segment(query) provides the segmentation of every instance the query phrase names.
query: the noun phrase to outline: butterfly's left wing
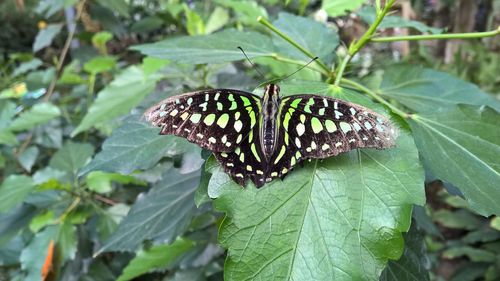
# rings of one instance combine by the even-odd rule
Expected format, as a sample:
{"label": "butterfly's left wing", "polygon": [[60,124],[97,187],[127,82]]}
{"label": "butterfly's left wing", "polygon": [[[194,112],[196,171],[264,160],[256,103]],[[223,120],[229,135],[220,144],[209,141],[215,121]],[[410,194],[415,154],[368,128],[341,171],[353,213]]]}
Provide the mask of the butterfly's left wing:
{"label": "butterfly's left wing", "polygon": [[270,161],[267,173],[270,178],[282,177],[298,163],[306,159],[317,158],[322,159],[358,148],[370,147],[380,149],[391,147],[395,144],[395,140],[398,131],[387,118],[367,108],[338,99],[315,95],[295,95],[284,98],[281,104],[278,125],[279,132],[275,152]]}
{"label": "butterfly's left wing", "polygon": [[185,138],[201,147],[214,152],[227,152],[234,151],[257,123],[260,104],[259,97],[247,92],[227,89],[214,89],[188,93],[167,98],[149,109],[144,115],[146,119],[154,125],[162,128],[160,134],[171,134]]}

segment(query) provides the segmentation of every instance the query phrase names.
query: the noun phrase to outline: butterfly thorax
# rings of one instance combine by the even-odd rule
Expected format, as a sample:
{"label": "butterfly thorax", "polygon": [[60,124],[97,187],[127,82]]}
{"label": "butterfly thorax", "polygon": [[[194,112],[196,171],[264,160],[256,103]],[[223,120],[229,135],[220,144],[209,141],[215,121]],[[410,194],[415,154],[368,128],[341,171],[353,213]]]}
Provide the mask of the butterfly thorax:
{"label": "butterfly thorax", "polygon": [[278,135],[276,120],[278,120],[279,107],[281,102],[281,98],[279,96],[279,92],[280,90],[278,86],[274,84],[270,84],[266,86],[264,94],[261,100],[262,109],[262,113],[260,121],[261,126],[260,137],[261,146],[265,155],[266,159],[270,159],[274,152],[276,147],[275,146]]}

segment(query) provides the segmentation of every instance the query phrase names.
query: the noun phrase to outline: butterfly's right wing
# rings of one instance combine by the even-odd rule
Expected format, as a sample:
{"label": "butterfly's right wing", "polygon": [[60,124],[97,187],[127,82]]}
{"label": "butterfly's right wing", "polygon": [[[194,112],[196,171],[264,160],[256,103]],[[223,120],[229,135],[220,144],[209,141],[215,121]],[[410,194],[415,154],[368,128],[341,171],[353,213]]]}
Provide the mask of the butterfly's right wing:
{"label": "butterfly's right wing", "polygon": [[337,155],[358,148],[370,147],[380,149],[387,148],[395,145],[398,132],[397,128],[385,117],[365,107],[338,99],[315,95],[296,95],[283,98],[281,106],[279,120],[279,131],[275,153],[271,158],[269,162],[267,174],[272,178],[285,176],[296,164],[306,159],[321,159]]}
{"label": "butterfly's right wing", "polygon": [[168,98],[160,102],[146,111],[144,115],[147,120],[155,126],[162,128],[161,134],[171,134],[185,138],[203,148],[216,152],[227,152],[234,151],[257,123],[260,104],[259,97],[247,92],[225,89],[214,89],[184,94]]}

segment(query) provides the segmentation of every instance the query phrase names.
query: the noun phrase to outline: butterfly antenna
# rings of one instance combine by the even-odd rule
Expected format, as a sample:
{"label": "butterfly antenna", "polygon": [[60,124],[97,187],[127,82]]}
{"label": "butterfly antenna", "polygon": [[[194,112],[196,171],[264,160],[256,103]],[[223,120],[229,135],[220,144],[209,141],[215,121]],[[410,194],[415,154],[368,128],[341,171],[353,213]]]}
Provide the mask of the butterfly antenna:
{"label": "butterfly antenna", "polygon": [[237,48],[243,53],[245,57],[252,66],[263,79],[265,79],[265,77],[259,69],[250,59],[242,48],[243,47],[238,46]]}
{"label": "butterfly antenna", "polygon": [[308,62],[308,63],[304,65],[294,72],[284,77],[277,80],[278,81],[283,81],[287,79],[297,73],[305,68],[313,62],[319,58],[317,56],[315,57]]}

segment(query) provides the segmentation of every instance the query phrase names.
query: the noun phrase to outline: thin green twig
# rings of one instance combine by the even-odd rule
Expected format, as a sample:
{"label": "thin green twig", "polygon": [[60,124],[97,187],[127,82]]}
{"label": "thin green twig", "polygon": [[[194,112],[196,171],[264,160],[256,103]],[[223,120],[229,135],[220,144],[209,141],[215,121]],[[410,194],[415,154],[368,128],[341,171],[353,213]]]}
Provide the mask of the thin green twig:
{"label": "thin green twig", "polygon": [[381,97],[380,95],[366,87],[354,81],[344,78],[342,78],[340,82],[346,86],[350,86],[365,93],[371,97],[375,100],[383,104],[392,110],[392,112],[405,119],[409,117],[411,115],[401,110]]}
{"label": "thin green twig", "polygon": [[369,40],[372,42],[384,42],[405,41],[428,40],[451,39],[472,39],[479,38],[492,37],[500,35],[500,26],[498,29],[491,31],[484,32],[462,33],[440,34],[433,34],[415,35],[405,36],[383,37],[373,37]]}
{"label": "thin green twig", "polygon": [[[307,56],[313,60],[316,56],[310,52],[291,38],[282,32],[273,25],[266,19],[260,16],[257,19],[257,21],[265,26],[288,42]],[[331,74],[330,70],[327,65],[320,60],[321,59],[316,59],[315,63],[319,65],[324,71],[326,73]]]}
{"label": "thin green twig", "polygon": [[348,55],[344,58],[336,74],[335,79],[334,85],[338,86],[343,76],[345,69],[352,58],[365,44],[369,42],[373,35],[384,18],[389,11],[393,4],[394,4],[395,0],[388,0],[382,10],[377,10],[376,20],[371,24],[367,31],[363,34],[359,40],[353,41],[349,47],[348,51]]}

